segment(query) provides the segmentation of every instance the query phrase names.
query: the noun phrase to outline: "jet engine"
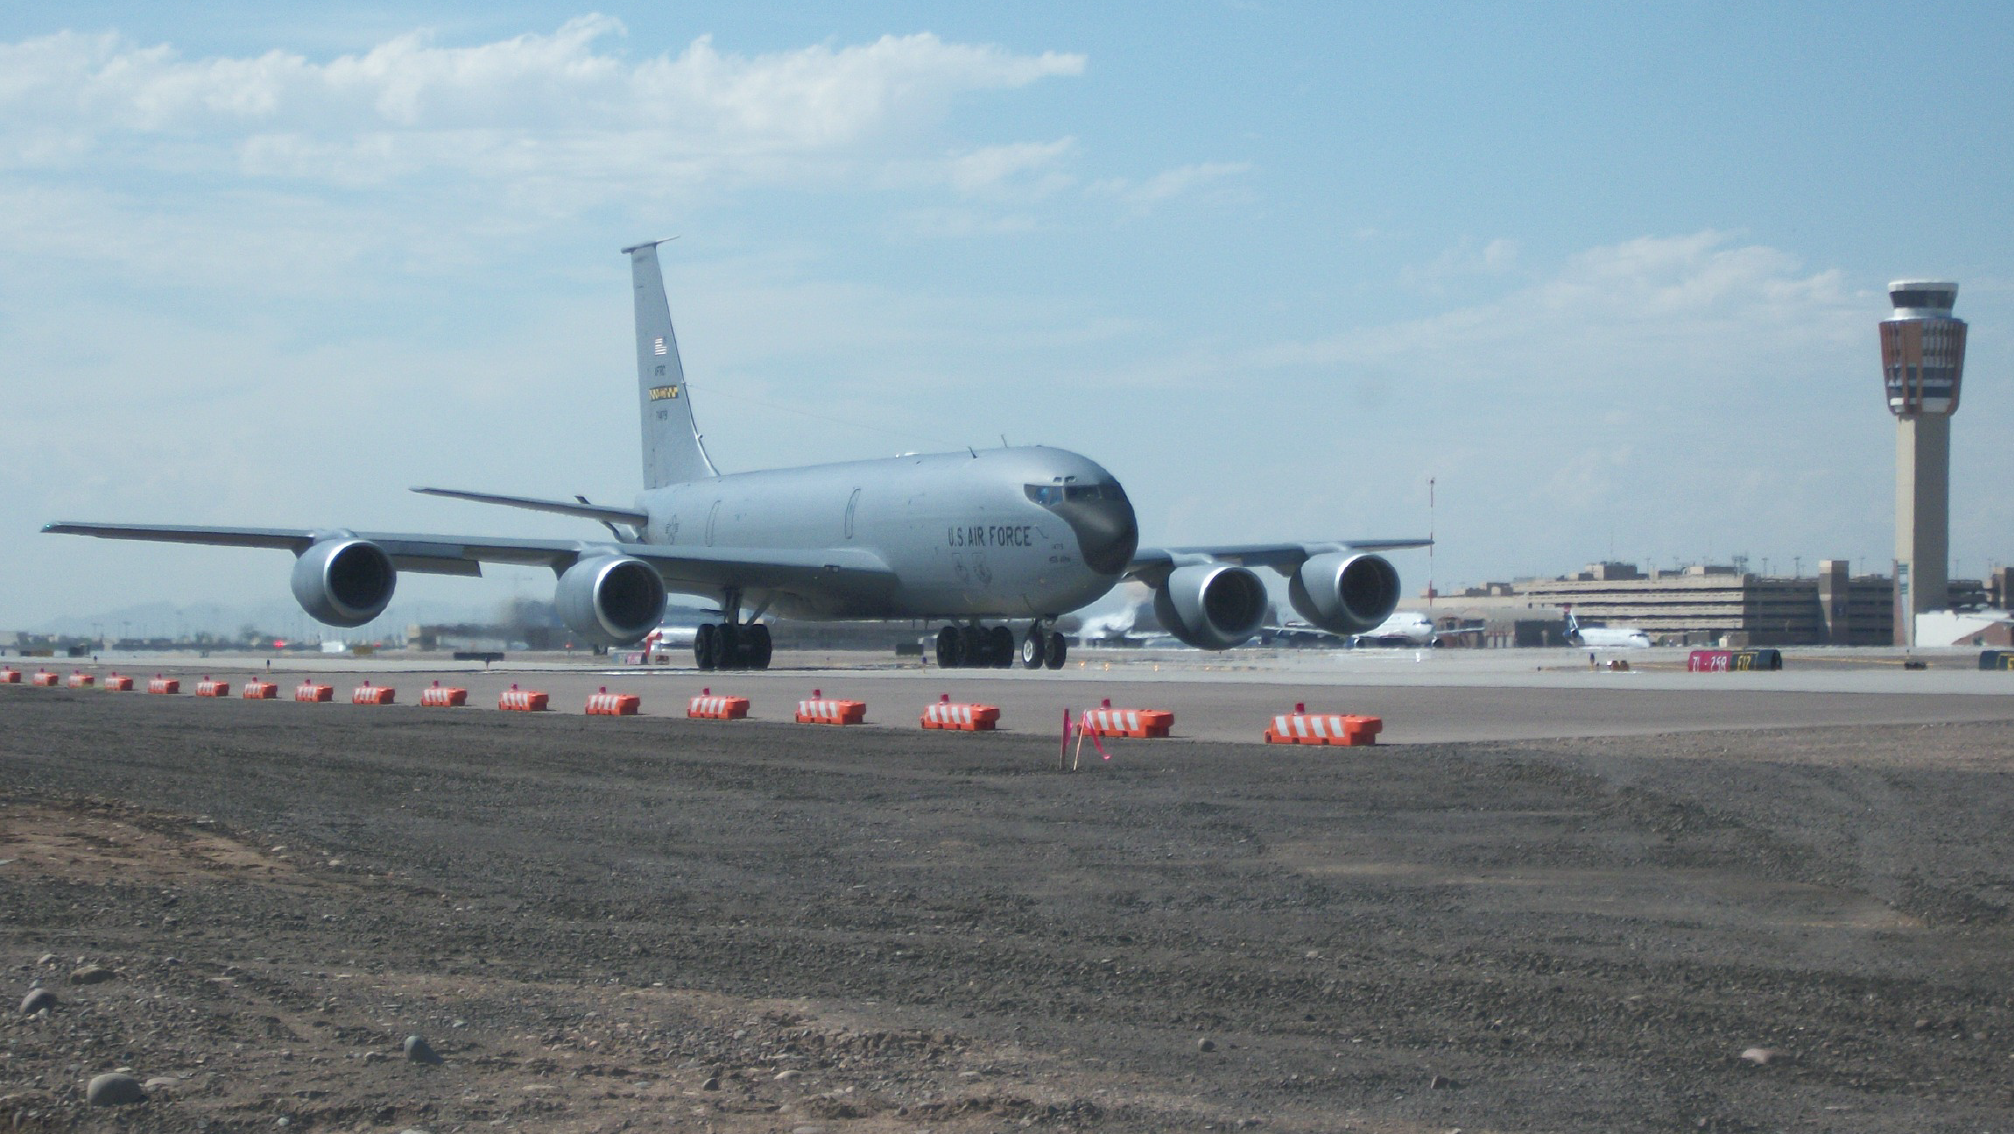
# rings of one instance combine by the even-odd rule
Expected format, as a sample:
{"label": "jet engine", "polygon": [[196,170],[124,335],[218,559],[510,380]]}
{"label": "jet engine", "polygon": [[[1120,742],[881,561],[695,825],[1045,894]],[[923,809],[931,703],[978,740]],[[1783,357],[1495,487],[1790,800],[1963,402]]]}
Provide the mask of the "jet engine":
{"label": "jet engine", "polygon": [[1154,597],[1155,616],[1166,630],[1185,643],[1202,649],[1221,650],[1237,646],[1257,634],[1264,624],[1268,604],[1265,586],[1256,574],[1245,567],[1216,563],[1181,567],[1171,572]]}
{"label": "jet engine", "polygon": [[299,556],[291,575],[291,588],[302,609],[320,622],[337,627],[355,627],[370,622],[385,610],[393,595],[397,573],[389,556],[377,545],[361,539],[330,538],[315,543]]}
{"label": "jet engine", "polygon": [[1290,578],[1289,595],[1292,607],[1313,625],[1341,635],[1362,634],[1382,624],[1396,608],[1400,594],[1400,578],[1389,562],[1378,555],[1331,552],[1309,557]]}
{"label": "jet engine", "polygon": [[656,568],[634,557],[611,555],[580,560],[560,577],[554,602],[558,613],[567,626],[594,645],[629,645],[642,639],[660,624],[666,603],[666,588]]}

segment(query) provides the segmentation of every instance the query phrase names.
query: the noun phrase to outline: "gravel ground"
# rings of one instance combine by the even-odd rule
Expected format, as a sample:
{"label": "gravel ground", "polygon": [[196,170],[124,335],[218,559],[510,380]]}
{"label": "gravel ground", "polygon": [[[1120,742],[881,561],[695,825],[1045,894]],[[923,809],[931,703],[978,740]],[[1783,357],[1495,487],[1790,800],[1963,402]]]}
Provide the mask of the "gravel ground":
{"label": "gravel ground", "polygon": [[[956,1131],[1005,1130],[2003,1130],[2014,1126],[2014,979],[2009,976],[2012,724],[1982,722],[1326,750],[1132,740],[1073,776],[1056,773],[1055,737],[245,703],[0,686],[0,1129]],[[149,1086],[141,1105],[89,1107],[85,1084],[121,1067]],[[409,1062],[401,1044],[417,1033],[444,1061]],[[45,1014],[16,1011],[37,985],[57,997]]]}

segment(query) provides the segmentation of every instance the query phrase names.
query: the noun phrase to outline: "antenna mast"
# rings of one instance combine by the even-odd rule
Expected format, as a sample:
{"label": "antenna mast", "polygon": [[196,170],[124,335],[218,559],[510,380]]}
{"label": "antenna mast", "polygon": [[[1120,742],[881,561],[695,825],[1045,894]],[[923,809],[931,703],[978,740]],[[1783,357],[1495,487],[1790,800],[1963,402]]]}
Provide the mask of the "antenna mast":
{"label": "antenna mast", "polygon": [[1436,591],[1434,580],[1435,494],[1436,477],[1430,476],[1429,485],[1430,520],[1429,527],[1429,578],[1427,599],[1430,612],[1433,607]]}

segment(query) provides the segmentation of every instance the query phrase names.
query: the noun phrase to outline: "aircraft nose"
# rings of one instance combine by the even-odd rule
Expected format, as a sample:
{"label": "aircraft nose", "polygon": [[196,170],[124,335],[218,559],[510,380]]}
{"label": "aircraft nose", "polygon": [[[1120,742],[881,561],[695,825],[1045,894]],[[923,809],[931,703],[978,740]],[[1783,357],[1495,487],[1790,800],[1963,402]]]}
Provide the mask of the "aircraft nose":
{"label": "aircraft nose", "polygon": [[1123,571],[1137,550],[1139,532],[1133,508],[1127,499],[1072,502],[1058,508],[1077,536],[1083,562],[1099,574],[1112,575]]}

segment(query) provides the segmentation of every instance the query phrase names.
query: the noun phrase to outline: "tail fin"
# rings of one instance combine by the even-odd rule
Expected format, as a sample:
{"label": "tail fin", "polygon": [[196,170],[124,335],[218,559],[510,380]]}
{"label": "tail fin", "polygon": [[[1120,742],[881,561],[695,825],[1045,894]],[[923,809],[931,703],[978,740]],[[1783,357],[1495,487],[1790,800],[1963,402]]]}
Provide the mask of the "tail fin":
{"label": "tail fin", "polygon": [[622,249],[632,260],[645,489],[718,476],[717,472],[705,452],[693,418],[656,251],[657,241]]}

